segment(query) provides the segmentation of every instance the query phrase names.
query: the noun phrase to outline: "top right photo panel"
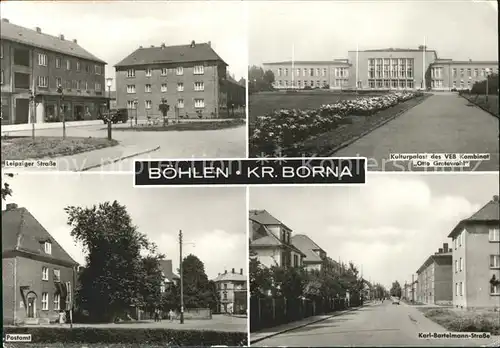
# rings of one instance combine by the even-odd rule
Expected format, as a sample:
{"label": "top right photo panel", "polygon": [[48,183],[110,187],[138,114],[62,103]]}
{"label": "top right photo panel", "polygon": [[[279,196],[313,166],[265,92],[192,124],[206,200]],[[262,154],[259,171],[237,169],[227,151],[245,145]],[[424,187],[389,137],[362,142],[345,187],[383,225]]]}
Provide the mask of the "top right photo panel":
{"label": "top right photo panel", "polygon": [[426,2],[422,1],[282,2],[248,2],[249,48],[248,87],[249,157],[257,158],[316,157],[366,157],[368,171],[499,171],[498,7],[495,1]]}

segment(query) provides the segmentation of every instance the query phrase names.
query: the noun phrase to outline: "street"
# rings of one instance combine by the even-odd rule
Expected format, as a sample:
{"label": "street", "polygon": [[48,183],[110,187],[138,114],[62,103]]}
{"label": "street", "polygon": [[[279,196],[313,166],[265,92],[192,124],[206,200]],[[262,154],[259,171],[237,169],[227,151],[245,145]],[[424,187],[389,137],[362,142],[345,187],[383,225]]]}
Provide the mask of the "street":
{"label": "street", "polygon": [[[366,135],[345,148],[340,150],[332,155],[341,157],[362,156],[368,158],[368,170],[387,171],[409,171],[409,162],[388,162],[390,153],[489,153],[491,157],[490,161],[484,161],[474,168],[476,164],[472,162],[471,169],[478,171],[499,171],[499,150],[498,135],[499,119],[477,107],[467,106],[468,101],[456,94],[446,93],[437,93],[402,115]],[[427,170],[432,171],[434,167]]]}
{"label": "street", "polygon": [[463,346],[479,346],[493,342],[494,339],[475,340],[457,339],[418,339],[418,332],[445,332],[443,328],[425,317],[416,308],[404,304],[394,305],[387,299],[383,304],[379,302],[367,305],[357,310],[347,312],[338,316],[266,339],[252,344],[252,346],[300,346],[304,347],[335,346]]}

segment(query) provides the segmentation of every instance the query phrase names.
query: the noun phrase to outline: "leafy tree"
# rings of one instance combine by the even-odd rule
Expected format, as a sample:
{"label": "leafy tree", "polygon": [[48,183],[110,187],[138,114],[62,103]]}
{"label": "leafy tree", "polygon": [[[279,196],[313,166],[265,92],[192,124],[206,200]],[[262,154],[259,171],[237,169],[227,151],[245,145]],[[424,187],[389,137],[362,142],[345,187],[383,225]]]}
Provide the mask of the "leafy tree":
{"label": "leafy tree", "polygon": [[[8,196],[12,196],[12,189],[11,189],[9,184],[5,182],[1,188],[1,194],[2,200],[4,200],[5,201]],[[4,175],[11,178],[15,175],[11,173],[5,173]]]}
{"label": "leafy tree", "polygon": [[262,67],[253,66],[249,68],[248,76],[249,82],[249,93],[264,91],[269,91],[273,90],[272,84],[274,83],[275,79],[274,73],[270,70],[264,71]]}
{"label": "leafy tree", "polygon": [[208,280],[203,263],[199,258],[192,254],[190,254],[184,258],[182,263],[183,271],[183,288],[184,306],[187,308],[214,308],[218,301],[218,297],[214,283]]}
{"label": "leafy tree", "polygon": [[307,280],[306,274],[302,268],[296,267],[289,267],[273,266],[271,268],[273,283],[274,286],[272,292],[275,297],[297,298],[303,295],[304,290]]}
{"label": "leafy tree", "polygon": [[175,310],[180,311],[180,287],[175,284],[170,284],[166,289],[166,291],[162,294],[161,301],[161,307],[164,311]]}
{"label": "leafy tree", "polygon": [[392,283],[392,286],[390,290],[390,295],[396,297],[400,298],[402,294],[402,291],[400,283],[397,281],[396,281]]}
{"label": "leafy tree", "polygon": [[251,296],[261,296],[266,295],[268,291],[272,289],[273,285],[272,278],[272,274],[270,270],[262,265],[258,260],[254,251],[250,250],[249,268],[249,272],[250,292]]}
{"label": "leafy tree", "polygon": [[149,255],[142,258],[142,266],[141,275],[142,279],[140,292],[143,308],[150,313],[153,313],[155,309],[162,306],[162,297],[161,288],[163,281],[162,271],[161,269],[160,262],[164,257],[164,255]]}
{"label": "leafy tree", "polygon": [[81,242],[86,253],[86,265],[79,277],[80,286],[78,296],[80,301],[79,307],[89,312],[91,320],[96,321],[109,322],[115,320],[129,311],[132,306],[139,306],[143,303],[141,293],[144,289],[144,264],[140,254],[141,250],[147,249],[151,246],[144,234],[139,233],[125,207],[116,201],[102,203],[89,208],[70,206],[65,208],[68,218],[67,223],[72,227],[71,236],[77,241]]}

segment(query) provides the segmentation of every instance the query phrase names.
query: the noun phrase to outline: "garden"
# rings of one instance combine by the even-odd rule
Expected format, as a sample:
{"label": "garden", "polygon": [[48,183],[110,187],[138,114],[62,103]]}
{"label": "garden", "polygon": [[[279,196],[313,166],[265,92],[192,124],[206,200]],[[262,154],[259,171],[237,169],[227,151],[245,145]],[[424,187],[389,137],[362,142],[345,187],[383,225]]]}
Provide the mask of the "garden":
{"label": "garden", "polygon": [[428,318],[452,332],[488,332],[494,335],[500,335],[500,323],[498,319],[500,313],[493,311],[467,311],[450,308],[437,308],[421,307],[420,309],[427,318]]}
{"label": "garden", "polygon": [[[249,129],[250,157],[266,155],[271,156],[278,153],[291,157],[296,157],[304,155],[328,155],[334,149],[350,138],[360,136],[365,132],[377,127],[382,122],[389,119],[422,101],[426,96],[419,92],[409,92],[405,91],[376,96],[367,96],[350,99],[342,99],[330,104],[326,103],[317,108],[301,109],[283,109],[272,111],[263,116],[258,117],[251,124]],[[329,135],[327,144],[316,144],[311,140],[323,134],[338,130],[342,131]]]}

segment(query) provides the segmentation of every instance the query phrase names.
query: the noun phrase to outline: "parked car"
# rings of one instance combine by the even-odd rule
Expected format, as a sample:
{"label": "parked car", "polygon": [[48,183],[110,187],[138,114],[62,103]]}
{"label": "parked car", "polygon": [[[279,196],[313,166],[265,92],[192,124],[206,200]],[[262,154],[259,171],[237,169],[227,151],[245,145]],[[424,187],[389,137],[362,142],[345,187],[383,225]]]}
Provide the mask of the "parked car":
{"label": "parked car", "polygon": [[[119,108],[121,109],[114,109],[110,110],[110,114],[112,122],[115,124],[119,122],[125,123],[129,120],[128,113],[128,109],[124,108]],[[107,120],[108,116],[109,115],[105,114],[101,116],[101,118],[105,124],[107,124]]]}
{"label": "parked car", "polygon": [[400,299],[395,297],[392,299],[392,304],[394,304],[399,305],[400,303]]}

